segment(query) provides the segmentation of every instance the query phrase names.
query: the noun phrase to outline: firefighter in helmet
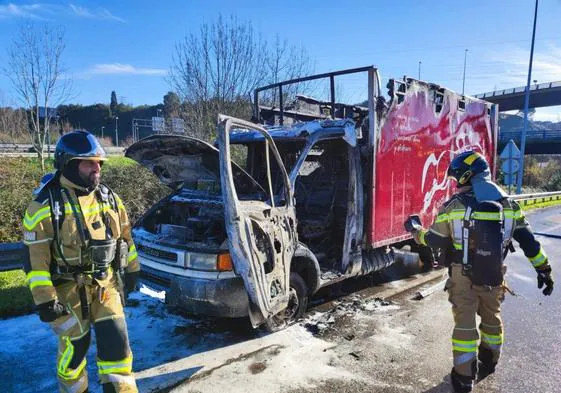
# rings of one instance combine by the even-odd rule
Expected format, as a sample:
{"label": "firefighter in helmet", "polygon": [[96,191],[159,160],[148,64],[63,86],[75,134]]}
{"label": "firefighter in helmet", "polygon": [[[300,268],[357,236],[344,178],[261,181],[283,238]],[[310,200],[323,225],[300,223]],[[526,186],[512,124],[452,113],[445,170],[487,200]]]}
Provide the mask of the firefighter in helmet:
{"label": "firefighter in helmet", "polygon": [[28,246],[30,263],[27,274],[30,289],[41,321],[48,323],[58,337],[57,374],[60,392],[82,393],[88,391],[88,379],[86,369],[86,355],[91,341],[92,327],[96,334],[98,375],[104,392],[138,392],[132,370],[132,357],[123,308],[127,293],[135,289],[139,271],[136,249],[131,237],[130,224],[122,201],[111,189],[100,182],[101,167],[106,158],[104,150],[93,135],[84,131],[75,131],[61,136],[56,146],[54,176],[45,176],[26,212],[23,222],[24,230],[24,243]]}
{"label": "firefighter in helmet", "polygon": [[[449,277],[445,287],[448,292],[455,324],[452,339],[454,365],[450,375],[455,392],[471,392],[475,377],[483,378],[494,372],[500,356],[503,339],[503,325],[500,314],[501,303],[505,293],[504,274],[506,270],[503,261],[508,250],[512,249],[511,238],[516,240],[536,271],[538,286],[546,296],[552,293],[554,283],[546,254],[534,235],[519,205],[492,181],[488,163],[482,155],[474,151],[468,151],[455,156],[448,169],[448,176],[457,182],[458,191],[441,207],[434,222],[428,230],[421,227],[419,216],[411,216],[405,223],[406,230],[411,232],[416,242],[430,247],[442,249],[444,259],[449,267]],[[476,314],[482,319],[478,329],[476,323]]]}

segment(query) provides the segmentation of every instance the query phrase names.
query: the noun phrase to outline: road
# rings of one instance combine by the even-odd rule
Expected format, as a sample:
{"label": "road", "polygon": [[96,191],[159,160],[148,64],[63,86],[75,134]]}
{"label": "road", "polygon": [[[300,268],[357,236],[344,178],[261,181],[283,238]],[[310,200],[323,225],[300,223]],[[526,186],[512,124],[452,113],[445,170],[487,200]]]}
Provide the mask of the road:
{"label": "road", "polygon": [[[450,392],[448,377],[452,363],[450,339],[453,324],[446,293],[438,291],[422,300],[412,300],[418,289],[403,290],[428,277],[443,277],[444,270],[403,278],[404,274],[415,272],[416,266],[396,267],[378,275],[373,287],[367,278],[322,293],[312,301],[311,308],[303,321],[281,332],[270,334],[250,329],[246,320],[220,320],[185,316],[167,309],[161,301],[162,294],[146,288],[134,296],[126,311],[138,385],[141,392],[197,392],[260,393],[264,391],[284,393],[353,392]],[[504,304],[506,342],[500,366],[495,374],[476,385],[475,392],[544,393],[561,392],[561,333],[557,326],[561,309],[559,288],[547,299],[535,287],[535,273],[519,250],[508,258],[508,282],[519,296],[508,296]],[[0,392],[56,392],[55,371],[56,341],[48,327],[34,315],[0,321]],[[561,208],[550,208],[528,215],[536,231],[561,234]],[[559,282],[561,239],[540,237],[552,261]],[[87,358],[91,393],[101,393],[95,377],[95,342]],[[398,293],[388,301],[378,299]]]}

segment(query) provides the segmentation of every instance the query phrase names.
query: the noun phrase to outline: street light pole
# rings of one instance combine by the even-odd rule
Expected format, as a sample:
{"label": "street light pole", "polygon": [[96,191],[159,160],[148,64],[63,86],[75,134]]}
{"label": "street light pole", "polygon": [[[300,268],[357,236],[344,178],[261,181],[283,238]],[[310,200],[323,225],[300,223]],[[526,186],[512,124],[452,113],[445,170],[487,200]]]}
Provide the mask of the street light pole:
{"label": "street light pole", "polygon": [[465,87],[465,79],[466,71],[467,55],[468,49],[465,49],[464,59],[463,76],[462,93],[462,95],[464,95]]}
{"label": "street light pole", "polygon": [[102,126],[101,129],[101,137],[103,140],[104,136],[104,128],[106,127]]}
{"label": "street light pole", "polygon": [[119,146],[118,131],[118,121],[119,117],[117,115],[115,118],[115,130],[116,140],[116,144],[117,148]]}
{"label": "street light pole", "polygon": [[421,78],[421,63],[423,62],[419,61],[418,66],[418,80],[422,79]]}
{"label": "street light pole", "polygon": [[521,192],[522,183],[524,171],[524,159],[526,139],[528,120],[529,100],[530,96],[530,87],[531,77],[533,58],[535,37],[537,17],[538,5],[538,0],[536,0],[535,4],[535,8],[533,28],[530,56],[528,74],[526,89],[525,93],[524,116],[524,124],[521,137],[520,160],[520,167],[519,176],[517,180],[517,194],[520,194]]}

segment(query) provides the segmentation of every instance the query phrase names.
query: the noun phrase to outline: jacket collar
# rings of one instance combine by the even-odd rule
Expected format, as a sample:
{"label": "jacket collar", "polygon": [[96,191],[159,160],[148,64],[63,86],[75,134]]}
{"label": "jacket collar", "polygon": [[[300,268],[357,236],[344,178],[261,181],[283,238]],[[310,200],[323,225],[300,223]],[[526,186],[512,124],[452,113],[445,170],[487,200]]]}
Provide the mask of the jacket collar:
{"label": "jacket collar", "polygon": [[94,189],[87,188],[77,185],[66,178],[65,176],[61,174],[60,178],[60,182],[62,186],[74,190],[74,192],[80,195],[83,195],[90,194],[95,191],[96,187],[92,188]]}

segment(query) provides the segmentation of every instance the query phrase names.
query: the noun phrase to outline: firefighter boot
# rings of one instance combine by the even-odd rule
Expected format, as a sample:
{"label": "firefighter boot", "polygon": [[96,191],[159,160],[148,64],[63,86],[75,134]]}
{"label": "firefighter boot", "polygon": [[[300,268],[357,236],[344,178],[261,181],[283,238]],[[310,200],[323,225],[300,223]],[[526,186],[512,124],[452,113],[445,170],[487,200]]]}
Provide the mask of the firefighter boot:
{"label": "firefighter boot", "polygon": [[473,380],[470,376],[466,376],[458,374],[453,367],[452,369],[451,374],[451,382],[455,393],[468,393],[472,391],[473,385]]}
{"label": "firefighter boot", "polygon": [[479,362],[478,373],[478,380],[481,380],[485,378],[489,375],[495,372],[495,370],[497,363],[493,361],[493,353],[490,349],[479,346],[478,357]]}

